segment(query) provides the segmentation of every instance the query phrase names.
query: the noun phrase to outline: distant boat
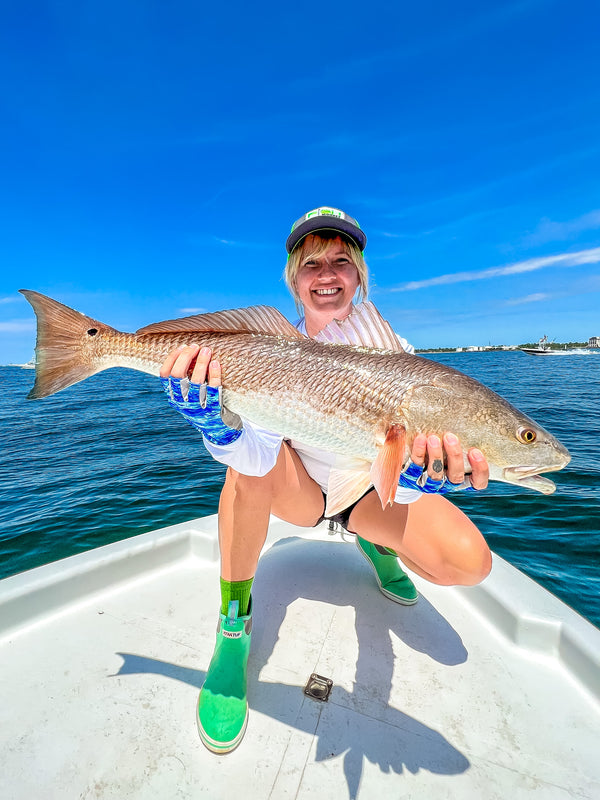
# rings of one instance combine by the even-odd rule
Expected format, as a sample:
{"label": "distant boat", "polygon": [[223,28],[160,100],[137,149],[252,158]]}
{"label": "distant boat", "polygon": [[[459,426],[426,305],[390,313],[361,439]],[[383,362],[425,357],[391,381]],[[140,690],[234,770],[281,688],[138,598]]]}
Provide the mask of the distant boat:
{"label": "distant boat", "polygon": [[26,369],[35,369],[36,365],[35,363],[35,359],[31,359],[28,363],[10,363],[2,366],[12,367]]}
{"label": "distant boat", "polygon": [[600,350],[596,351],[588,348],[574,348],[552,349],[549,344],[547,336],[543,336],[539,341],[537,347],[533,348],[519,348],[521,351],[530,355],[541,356],[554,356],[577,355],[591,355],[595,352],[600,352]]}
{"label": "distant boat", "polygon": [[14,367],[18,367],[24,369],[35,369],[36,365],[35,355],[26,363],[22,364],[9,364],[8,366]]}

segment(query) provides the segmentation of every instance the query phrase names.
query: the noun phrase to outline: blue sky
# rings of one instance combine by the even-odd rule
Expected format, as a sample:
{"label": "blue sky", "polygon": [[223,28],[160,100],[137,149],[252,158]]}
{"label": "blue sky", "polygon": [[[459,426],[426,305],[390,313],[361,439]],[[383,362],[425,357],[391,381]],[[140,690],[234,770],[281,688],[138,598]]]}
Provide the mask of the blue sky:
{"label": "blue sky", "polygon": [[372,273],[372,298],[399,332],[419,347],[531,342],[544,334],[561,342],[600,334],[600,89],[599,6],[594,1],[530,0],[491,2],[257,3],[142,2],[24,1],[4,9],[0,33],[1,101],[0,196],[0,363],[26,361],[32,356],[35,336],[33,314],[18,288],[39,290],[120,329],[129,330],[163,318],[258,303],[272,304],[293,319],[295,310],[280,276],[285,262],[284,242],[292,222],[307,210],[328,203],[354,215],[368,234],[366,257]]}

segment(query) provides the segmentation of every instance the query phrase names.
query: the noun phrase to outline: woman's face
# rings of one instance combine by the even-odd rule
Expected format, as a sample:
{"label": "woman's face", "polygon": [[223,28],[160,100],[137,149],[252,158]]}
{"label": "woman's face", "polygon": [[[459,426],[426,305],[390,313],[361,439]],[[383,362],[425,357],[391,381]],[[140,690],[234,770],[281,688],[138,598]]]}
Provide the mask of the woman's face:
{"label": "woman's face", "polygon": [[[331,312],[333,318],[344,318],[350,312],[354,295],[360,283],[358,271],[351,259],[341,238],[332,239],[327,250],[315,259],[306,261],[303,257],[296,278],[296,288],[305,313],[316,312]],[[308,235],[302,245],[303,252],[308,253],[316,249],[315,237]]]}

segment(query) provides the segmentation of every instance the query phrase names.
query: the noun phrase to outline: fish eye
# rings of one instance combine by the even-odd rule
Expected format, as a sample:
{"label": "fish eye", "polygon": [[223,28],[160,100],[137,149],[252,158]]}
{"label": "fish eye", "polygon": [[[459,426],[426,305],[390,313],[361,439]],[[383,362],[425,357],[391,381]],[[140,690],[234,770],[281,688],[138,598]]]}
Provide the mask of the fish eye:
{"label": "fish eye", "polygon": [[517,433],[517,437],[522,443],[526,444],[530,444],[536,441],[537,435],[535,431],[529,428],[522,427],[518,429]]}
{"label": "fish eye", "polygon": [[98,332],[98,329],[94,328],[90,328],[92,329],[88,329],[87,334],[91,336],[95,336]]}

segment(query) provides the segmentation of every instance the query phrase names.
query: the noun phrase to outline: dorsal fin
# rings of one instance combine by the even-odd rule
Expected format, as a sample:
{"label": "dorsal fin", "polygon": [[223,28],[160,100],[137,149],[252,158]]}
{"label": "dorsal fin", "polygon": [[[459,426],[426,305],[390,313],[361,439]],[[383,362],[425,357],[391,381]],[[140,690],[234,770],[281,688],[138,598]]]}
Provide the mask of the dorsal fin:
{"label": "dorsal fin", "polygon": [[374,305],[367,301],[356,305],[350,315],[343,320],[335,320],[330,323],[315,337],[316,341],[335,344],[349,344],[355,346],[363,346],[399,352],[405,352],[391,326],[380,314]]}
{"label": "dorsal fin", "polygon": [[291,338],[306,338],[276,309],[269,306],[252,306],[246,308],[226,310],[181,318],[151,324],[140,329],[136,333],[140,335],[186,331],[222,332],[233,333],[256,333],[272,335],[281,335]]}

